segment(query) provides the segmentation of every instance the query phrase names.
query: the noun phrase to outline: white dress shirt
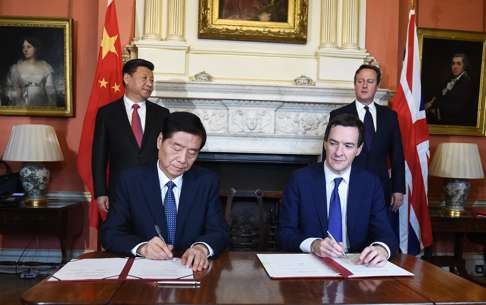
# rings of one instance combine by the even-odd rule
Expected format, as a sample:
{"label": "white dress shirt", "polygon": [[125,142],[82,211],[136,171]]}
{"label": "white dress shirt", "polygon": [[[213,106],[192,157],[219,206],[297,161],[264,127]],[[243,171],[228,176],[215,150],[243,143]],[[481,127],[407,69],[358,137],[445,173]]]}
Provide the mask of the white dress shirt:
{"label": "white dress shirt", "polygon": [[[324,164],[324,172],[326,179],[326,200],[327,214],[329,218],[329,212],[330,200],[332,193],[334,189],[334,179],[339,177],[344,178],[339,185],[338,190],[341,205],[342,225],[343,246],[346,253],[349,246],[349,238],[347,232],[347,205],[349,185],[350,178],[351,166],[339,175],[330,170],[325,161]],[[322,239],[326,237],[324,236],[322,237],[311,237],[304,240],[300,245],[301,251],[309,253],[311,252],[311,245],[313,241],[317,239]],[[387,258],[391,257],[390,256],[390,251],[389,247],[385,244],[381,242],[374,242],[370,245],[381,245],[386,249],[387,253]]]}
{"label": "white dress shirt", "polygon": [[374,101],[368,105],[366,105],[356,100],[355,103],[356,108],[359,118],[363,123],[366,112],[365,106],[368,106],[370,112],[373,120],[374,129],[376,133],[377,127],[377,115],[376,106]]}
{"label": "white dress shirt", "polygon": [[146,130],[145,129],[146,108],[146,103],[145,101],[136,103],[128,98],[125,94],[123,98],[125,109],[131,126],[132,114],[134,109],[131,107],[135,104],[139,105],[138,112],[140,119],[142,127],[142,131]]}

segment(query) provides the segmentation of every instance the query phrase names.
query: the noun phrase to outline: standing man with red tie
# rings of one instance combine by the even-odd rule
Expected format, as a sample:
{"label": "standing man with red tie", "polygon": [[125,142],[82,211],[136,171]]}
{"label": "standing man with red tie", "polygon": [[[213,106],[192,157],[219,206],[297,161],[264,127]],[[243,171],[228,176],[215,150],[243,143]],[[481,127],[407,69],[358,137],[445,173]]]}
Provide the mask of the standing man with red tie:
{"label": "standing man with red tie", "polygon": [[[354,102],[335,110],[330,113],[330,119],[342,113],[349,113],[358,117],[364,124],[364,144],[361,154],[355,158],[353,165],[369,171],[378,176],[382,184],[384,192],[385,203],[390,206],[389,213],[389,217],[398,239],[398,210],[403,202],[403,195],[405,192],[405,174],[404,159],[399,126],[396,112],[388,107],[377,104],[375,100],[375,95],[381,79],[381,72],[378,66],[370,64],[363,64],[357,70],[354,77],[354,86],[356,97]],[[391,177],[387,168],[391,166]]]}
{"label": "standing man with red tie", "polygon": [[111,189],[113,179],[124,169],[157,161],[156,140],[163,122],[169,111],[165,108],[147,100],[154,88],[154,78],[153,74],[154,66],[151,62],[141,59],[134,59],[125,63],[122,70],[125,87],[125,93],[123,98],[108,104],[98,110],[94,134],[92,158],[92,169],[95,197],[99,210],[107,212],[110,203],[109,196]]}

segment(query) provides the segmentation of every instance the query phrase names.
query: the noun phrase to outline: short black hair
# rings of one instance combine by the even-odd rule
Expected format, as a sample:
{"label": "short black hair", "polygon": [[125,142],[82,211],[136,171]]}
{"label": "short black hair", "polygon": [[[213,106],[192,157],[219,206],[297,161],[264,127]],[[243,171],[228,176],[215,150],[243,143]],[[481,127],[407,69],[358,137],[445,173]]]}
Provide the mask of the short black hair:
{"label": "short black hair", "polygon": [[358,148],[362,145],[364,141],[364,125],[357,116],[349,113],[342,113],[332,118],[328,123],[326,128],[324,137],[324,141],[327,142],[331,129],[336,126],[352,127],[356,127],[358,130]]}
{"label": "short black hair", "polygon": [[356,83],[356,79],[359,72],[364,69],[370,69],[375,71],[376,72],[377,80],[377,84],[379,84],[381,80],[381,71],[379,67],[375,65],[367,64],[362,64],[356,71],[354,77],[354,83]]}
{"label": "short black hair", "polygon": [[154,70],[154,65],[152,62],[142,59],[137,58],[139,59],[132,59],[126,62],[123,66],[122,73],[122,77],[126,74],[132,75],[137,69],[140,66],[145,67],[152,71]]}
{"label": "short black hair", "polygon": [[162,126],[161,131],[163,137],[163,141],[172,137],[173,133],[181,131],[189,133],[200,137],[202,141],[201,143],[200,150],[204,147],[207,137],[205,129],[199,117],[193,113],[187,112],[171,112],[165,119]]}

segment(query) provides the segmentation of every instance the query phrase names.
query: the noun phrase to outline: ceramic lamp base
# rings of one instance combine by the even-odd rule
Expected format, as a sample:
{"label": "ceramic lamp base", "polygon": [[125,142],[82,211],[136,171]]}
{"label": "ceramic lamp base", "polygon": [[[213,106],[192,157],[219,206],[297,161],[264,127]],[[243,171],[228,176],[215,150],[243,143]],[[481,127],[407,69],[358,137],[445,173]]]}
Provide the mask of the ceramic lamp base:
{"label": "ceramic lamp base", "polygon": [[464,212],[464,208],[466,200],[468,196],[470,188],[470,183],[468,180],[460,179],[446,179],[444,183],[444,189],[446,208],[453,214],[457,214],[459,215]]}
{"label": "ceramic lamp base", "polygon": [[21,169],[19,173],[21,182],[25,192],[25,196],[24,201],[26,205],[31,206],[43,206],[47,205],[47,189],[49,181],[50,173],[46,166],[40,163],[28,163]]}

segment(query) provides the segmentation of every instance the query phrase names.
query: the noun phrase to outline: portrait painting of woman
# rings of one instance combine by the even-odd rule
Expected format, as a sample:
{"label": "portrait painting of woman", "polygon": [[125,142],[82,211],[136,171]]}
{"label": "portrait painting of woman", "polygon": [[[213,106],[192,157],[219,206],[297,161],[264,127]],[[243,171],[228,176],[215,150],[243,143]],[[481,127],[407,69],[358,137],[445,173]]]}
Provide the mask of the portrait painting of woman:
{"label": "portrait painting of woman", "polygon": [[71,32],[71,20],[66,18],[0,17],[0,37],[2,37],[2,59],[0,63],[0,115],[55,116],[73,116],[72,89],[72,76],[71,67],[72,63]]}
{"label": "portrait painting of woman", "polygon": [[54,79],[54,71],[51,65],[44,60],[37,58],[41,47],[39,40],[34,37],[27,37],[22,40],[22,44],[21,48],[23,57],[10,67],[6,80],[5,93],[8,99],[10,105],[19,106],[56,106],[56,91]]}

